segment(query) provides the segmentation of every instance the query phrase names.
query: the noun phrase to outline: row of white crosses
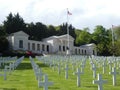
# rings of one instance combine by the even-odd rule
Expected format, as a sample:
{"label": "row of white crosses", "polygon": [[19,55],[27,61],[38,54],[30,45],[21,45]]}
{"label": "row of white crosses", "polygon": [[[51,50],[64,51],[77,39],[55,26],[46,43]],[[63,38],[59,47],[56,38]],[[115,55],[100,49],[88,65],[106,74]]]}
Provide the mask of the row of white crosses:
{"label": "row of white crosses", "polygon": [[[52,65],[54,69],[57,64],[58,69],[58,73],[60,76],[61,70],[64,70],[65,74],[65,79],[68,79],[69,77],[69,73],[68,73],[71,68],[69,66],[70,63],[72,66],[73,73],[77,75],[77,81],[76,79],[77,83],[77,86],[80,87],[80,75],[83,74],[86,61],[86,60],[85,56],[84,58],[80,57],[82,58],[78,57],[74,57],[73,55],[73,57],[59,56],[53,56],[51,57],[47,56],[49,57],[44,57],[44,60],[43,57],[36,56],[37,59],[45,64],[50,65],[50,68]],[[75,68],[75,64],[77,68],[76,67],[77,71],[76,73],[74,69],[75,69]],[[65,67],[64,68],[64,69],[61,68]]]}
{"label": "row of white crosses", "polygon": [[[71,62],[72,68],[73,72],[75,68],[76,65],[78,69],[77,70],[78,74],[79,73],[77,77],[78,78],[77,81],[77,85],[79,88],[80,84],[80,75],[83,74],[84,68],[85,67],[86,59],[85,59],[86,57],[83,57],[81,61],[80,57],[81,58],[80,56],[71,56],[69,60],[65,60],[67,59],[66,57],[56,56],[52,56],[48,57],[37,57],[37,59],[41,61],[45,64],[50,65],[50,68],[53,64],[53,68],[57,63],[58,65],[58,74],[60,74],[61,70],[60,72],[61,68],[61,63],[62,61],[62,65],[66,67],[62,70],[65,70],[65,79],[68,79],[69,74],[68,72],[70,69],[69,65]],[[116,68],[114,68],[112,71],[111,69],[113,66],[114,63],[114,67],[117,67],[119,65],[119,69],[120,68],[120,64],[119,64],[118,63],[120,59],[116,60],[112,60],[114,59],[110,57],[95,57],[90,60],[91,68],[93,71],[93,78],[95,79],[97,77],[97,73],[95,72],[97,72],[97,68],[102,68],[103,70],[102,72],[103,74],[108,72],[105,71],[107,71],[106,69],[107,65],[109,66],[110,70],[110,74],[114,75],[113,76],[113,84],[115,87],[116,83],[116,74],[117,76]],[[104,81],[100,86],[99,89],[101,90],[100,88],[102,88],[102,84],[104,84]],[[98,76],[99,77],[101,78],[102,77],[100,73]],[[42,58],[43,60],[40,59]],[[79,57],[79,61],[78,59]],[[79,68],[78,66],[79,64]],[[102,82],[101,80],[100,82]],[[98,85],[99,87],[99,84]]]}
{"label": "row of white crosses", "polygon": [[[52,83],[54,82],[49,82],[48,80],[48,76],[44,74],[42,72],[41,68],[39,68],[39,67],[34,61],[32,57],[29,57],[29,58],[31,62],[31,64],[33,68],[38,81],[38,87],[42,86],[43,88],[44,86],[44,90],[48,90],[48,87],[54,84]],[[42,81],[42,76],[44,75],[44,81]]]}
{"label": "row of white crosses", "polygon": [[[0,72],[0,76],[3,76],[5,81],[7,78],[7,72],[9,71],[10,74],[11,72],[12,71],[17,68],[17,66],[21,63],[24,58],[24,56],[18,59],[14,62],[10,63],[8,66],[6,65],[5,64],[4,71],[2,74]],[[14,59],[16,59],[15,57]],[[12,59],[13,59],[13,58],[12,57]]]}
{"label": "row of white crosses", "polygon": [[15,62],[17,59],[17,57],[0,57],[0,67],[1,67],[8,63]]}
{"label": "row of white crosses", "polygon": [[[113,78],[113,86],[115,86],[116,85],[116,76],[119,73],[116,71],[116,68],[119,61],[116,61],[116,59],[115,58],[113,59],[113,57],[110,58],[109,56],[108,58],[105,59],[103,59],[103,61],[102,60],[101,61],[99,61],[100,64],[101,64],[101,62],[103,63],[102,66],[103,67],[103,75],[105,73],[105,70],[106,70],[107,64],[109,65],[109,69],[110,69],[110,71],[109,74],[111,74]],[[98,84],[98,90],[103,90],[103,88],[102,88],[102,84],[104,84],[105,82],[104,80],[102,80],[102,76],[100,74],[98,74],[98,81],[93,81],[94,84]],[[92,69],[93,69],[93,78],[95,78],[96,77],[96,67],[95,64],[94,64],[95,62],[93,63],[93,61],[91,61],[92,62],[91,66],[92,65]],[[98,58],[93,58],[94,60]],[[120,60],[120,59],[117,59],[117,60]],[[114,66],[113,66],[114,63]],[[98,61],[97,62],[98,63]],[[108,62],[108,63],[107,62]],[[113,67],[112,66],[113,66]]]}
{"label": "row of white crosses", "polygon": [[43,73],[42,72],[41,68],[39,68],[39,67],[34,61],[32,57],[28,58],[30,59],[32,67],[34,71],[36,78],[36,80],[42,80]]}

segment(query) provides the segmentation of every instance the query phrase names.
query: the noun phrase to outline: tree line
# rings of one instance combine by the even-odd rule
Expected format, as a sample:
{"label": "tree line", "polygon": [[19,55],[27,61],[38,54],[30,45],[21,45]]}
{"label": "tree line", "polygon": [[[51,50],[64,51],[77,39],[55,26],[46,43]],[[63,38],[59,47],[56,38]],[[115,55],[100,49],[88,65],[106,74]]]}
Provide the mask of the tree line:
{"label": "tree line", "polygon": [[89,32],[89,28],[79,29],[77,29],[73,26],[71,24],[69,25],[66,23],[64,23],[60,25],[56,26],[50,25],[46,25],[40,22],[32,23],[34,22],[29,23],[25,23],[24,19],[19,15],[19,13],[12,15],[14,14],[10,13],[3,22],[0,26],[0,52],[2,52],[6,50],[8,50],[8,46],[9,46],[8,42],[6,38],[9,34],[19,31],[23,31],[29,35],[29,39],[31,40],[35,40],[40,41],[44,38],[46,38],[55,35],[57,36],[67,34],[67,26],[69,29],[69,34],[75,39],[74,44],[76,46],[78,46],[91,43],[95,43],[97,49],[98,55],[102,55],[106,56],[113,55],[113,54],[117,56],[120,55],[120,47],[119,49],[120,43],[120,26],[114,27],[114,45],[113,47],[112,38],[112,32],[111,28],[109,29],[104,28],[102,25],[98,25],[94,28],[94,32],[92,33]]}

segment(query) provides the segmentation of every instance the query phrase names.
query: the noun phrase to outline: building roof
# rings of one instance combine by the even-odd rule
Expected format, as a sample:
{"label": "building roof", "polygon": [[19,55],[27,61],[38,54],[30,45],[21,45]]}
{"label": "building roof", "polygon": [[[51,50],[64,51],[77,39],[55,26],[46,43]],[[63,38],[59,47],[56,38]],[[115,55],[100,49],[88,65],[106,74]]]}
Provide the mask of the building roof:
{"label": "building roof", "polygon": [[12,36],[20,34],[27,36],[30,36],[23,31],[19,31],[17,32],[12,33],[8,36]]}
{"label": "building roof", "polygon": [[84,48],[87,47],[92,47],[96,45],[93,43],[89,44],[81,45],[80,47]]}
{"label": "building roof", "polygon": [[[68,35],[69,34],[64,34],[66,35],[56,36],[51,36],[47,38],[43,39],[43,41],[54,39],[67,39]],[[69,36],[70,40],[74,40],[74,39],[70,34]]]}

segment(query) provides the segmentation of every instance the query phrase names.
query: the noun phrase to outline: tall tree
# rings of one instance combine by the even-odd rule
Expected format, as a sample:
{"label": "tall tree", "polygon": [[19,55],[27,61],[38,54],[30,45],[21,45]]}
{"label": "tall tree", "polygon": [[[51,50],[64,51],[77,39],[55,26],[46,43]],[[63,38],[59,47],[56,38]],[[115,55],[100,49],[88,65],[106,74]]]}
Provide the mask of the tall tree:
{"label": "tall tree", "polygon": [[97,50],[99,54],[100,55],[109,55],[109,52],[108,47],[110,43],[109,33],[108,32],[103,26],[99,25],[95,27],[97,28],[94,29],[94,34],[93,32],[92,38],[94,43],[97,44]]}
{"label": "tall tree", "polygon": [[87,28],[84,29],[84,30],[80,32],[81,33],[77,36],[76,40],[76,44],[79,45],[87,44],[91,42],[91,34],[89,33]]}
{"label": "tall tree", "polygon": [[57,35],[62,35],[67,34],[67,26],[69,30],[69,34],[74,38],[76,38],[75,29],[71,24],[69,25],[66,23],[62,23],[64,24],[60,25],[60,27],[58,31],[60,32],[58,32],[59,34]]}
{"label": "tall tree", "polygon": [[48,37],[50,36],[57,35],[57,31],[54,26],[50,25],[48,27],[48,35],[47,33]]}
{"label": "tall tree", "polygon": [[4,26],[4,30],[7,31],[5,32],[9,34],[12,33],[22,30],[24,31],[26,26],[26,23],[25,25],[24,21],[22,17],[21,18],[18,12],[17,14],[13,16],[11,12],[7,17],[7,18],[8,19],[3,22]]}
{"label": "tall tree", "polygon": [[48,35],[48,30],[46,26],[47,25],[45,25],[40,22],[35,23],[35,25],[33,22],[29,24],[27,24],[27,28],[26,29],[28,30],[26,30],[29,35],[30,35],[29,39],[35,40],[39,40],[38,41],[43,39],[44,38],[48,37],[47,33]]}
{"label": "tall tree", "polygon": [[6,33],[3,29],[3,25],[0,25],[0,36],[5,36],[6,34]]}
{"label": "tall tree", "polygon": [[8,41],[5,36],[0,36],[0,53],[6,50],[8,50],[9,45]]}

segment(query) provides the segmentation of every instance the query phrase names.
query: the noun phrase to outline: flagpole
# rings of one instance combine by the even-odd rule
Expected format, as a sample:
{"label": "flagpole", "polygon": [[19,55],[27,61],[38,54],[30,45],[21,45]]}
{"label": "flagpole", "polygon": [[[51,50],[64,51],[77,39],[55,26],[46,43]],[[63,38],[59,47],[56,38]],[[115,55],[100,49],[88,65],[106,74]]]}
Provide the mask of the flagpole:
{"label": "flagpole", "polygon": [[114,35],[113,28],[113,24],[112,26],[112,43],[113,53],[113,57],[114,55]]}
{"label": "flagpole", "polygon": [[70,54],[70,50],[69,39],[69,26],[68,28],[69,24],[68,11],[68,7],[67,9],[67,36],[68,42],[67,49],[67,53],[65,54],[69,55]]}

